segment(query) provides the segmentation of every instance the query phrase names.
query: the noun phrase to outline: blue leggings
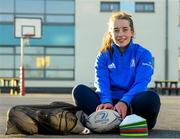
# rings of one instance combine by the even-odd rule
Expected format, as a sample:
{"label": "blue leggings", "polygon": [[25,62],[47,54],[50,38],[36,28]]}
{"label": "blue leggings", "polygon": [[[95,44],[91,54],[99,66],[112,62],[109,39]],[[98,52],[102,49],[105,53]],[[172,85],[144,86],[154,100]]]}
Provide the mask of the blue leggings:
{"label": "blue leggings", "polygon": [[[145,91],[147,92],[143,92],[136,96],[134,98],[131,103],[131,107],[133,115],[134,114],[136,114],[146,119],[147,120],[148,128],[149,130],[153,128],[155,126],[157,118],[160,108],[160,99],[157,93],[156,93],[152,91]],[[100,104],[101,104],[99,97],[95,91],[94,91],[90,88],[84,85],[79,85],[73,88],[75,89],[72,90],[72,94],[74,102],[77,106],[87,114],[89,115],[96,110],[96,107]],[[119,100],[113,100],[113,105],[115,105],[118,101]],[[128,112],[130,115],[130,108],[128,108]]]}

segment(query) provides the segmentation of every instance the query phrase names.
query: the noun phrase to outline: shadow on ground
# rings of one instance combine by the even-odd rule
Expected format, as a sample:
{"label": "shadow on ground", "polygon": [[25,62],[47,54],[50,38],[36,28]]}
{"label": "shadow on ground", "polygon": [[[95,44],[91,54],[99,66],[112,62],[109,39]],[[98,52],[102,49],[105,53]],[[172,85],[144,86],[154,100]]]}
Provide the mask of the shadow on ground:
{"label": "shadow on ground", "polygon": [[149,132],[149,136],[147,137],[152,138],[180,138],[180,131],[172,130],[157,129],[155,129]]}
{"label": "shadow on ground", "polygon": [[[33,135],[21,135],[23,134],[15,135],[8,135],[4,137],[8,138],[104,138],[102,139],[109,138],[107,139],[112,138],[125,138],[119,135],[117,134],[119,133],[115,133],[113,134],[97,134],[81,135],[71,135],[73,134],[69,135],[39,135],[41,134]],[[149,132],[149,136],[145,137],[146,138],[180,138],[180,131],[170,130],[163,130],[159,129],[155,129]],[[140,137],[135,137],[138,138]]]}

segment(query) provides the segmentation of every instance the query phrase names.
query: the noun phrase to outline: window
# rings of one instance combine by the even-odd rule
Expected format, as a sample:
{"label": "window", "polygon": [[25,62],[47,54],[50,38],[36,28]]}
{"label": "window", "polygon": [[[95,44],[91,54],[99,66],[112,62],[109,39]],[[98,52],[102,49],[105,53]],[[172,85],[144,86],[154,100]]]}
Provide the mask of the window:
{"label": "window", "polygon": [[14,11],[14,0],[0,0],[0,13],[13,13]]}
{"label": "window", "polygon": [[[36,46],[34,47],[30,47],[25,49],[24,54],[25,52],[24,59],[25,63],[24,64],[26,75],[25,73],[25,78],[28,79],[62,79],[62,80],[66,79],[70,80],[74,79],[74,66],[75,68],[74,61],[74,47],[55,47],[49,46],[44,47],[40,46]],[[15,64],[11,64],[11,65],[15,65],[15,75],[18,76],[19,76],[20,56],[20,47],[16,47],[15,56]],[[0,70],[1,72],[1,67]]]}
{"label": "window", "polygon": [[14,13],[14,0],[0,0],[0,22],[13,22],[14,18],[13,11]]}
{"label": "window", "polygon": [[73,55],[74,53],[74,49],[72,48],[67,48],[69,49],[65,48],[52,48],[54,49],[50,48],[46,48],[46,54],[62,54]]}
{"label": "window", "polygon": [[12,54],[13,52],[13,48],[11,47],[0,47],[0,54]]}
{"label": "window", "polygon": [[30,17],[35,18],[37,17],[42,19],[43,23],[58,24],[74,24],[75,20],[75,0],[0,0],[0,22],[8,22],[12,23],[14,21],[14,17]]}
{"label": "window", "polygon": [[0,22],[13,22],[14,18],[13,14],[0,14]]}
{"label": "window", "polygon": [[[10,47],[1,47],[0,50],[0,66],[1,64],[0,69],[0,77],[13,77],[14,75],[14,70],[13,72],[14,66],[14,60],[15,62],[13,52],[14,52],[14,48]],[[3,61],[5,60],[6,62]]]}
{"label": "window", "polygon": [[59,15],[61,16],[57,15],[50,15],[46,16],[46,21],[49,23],[74,23],[74,16],[72,15]]}
{"label": "window", "polygon": [[[75,62],[74,56],[75,56],[74,52],[74,48],[73,46],[65,47],[67,46],[62,47],[44,46],[32,46],[28,48],[26,46],[24,53],[24,61],[25,73],[25,77],[28,81],[29,79],[34,80],[40,80],[38,79],[47,80],[73,80],[75,75],[74,72],[75,65],[74,60]],[[0,60],[0,76],[3,77],[19,77],[20,73],[19,66],[20,68],[20,48],[19,46],[15,46],[15,48],[10,46],[9,47],[3,46],[4,47],[0,47],[0,59],[4,59],[7,61]]]}
{"label": "window", "polygon": [[50,56],[49,57],[49,61],[51,61],[47,63],[49,63],[48,66],[49,69],[68,69],[66,70],[70,69],[73,69],[74,67],[74,56],[67,56],[69,55],[61,56],[62,55],[56,56],[57,55],[53,56],[54,55]]}
{"label": "window", "polygon": [[3,77],[13,77],[13,70],[3,69],[1,69],[0,72],[0,74],[1,78],[3,74]]}
{"label": "window", "polygon": [[135,5],[135,12],[151,12],[149,13],[154,12],[155,12],[155,9],[154,2],[136,2]]}
{"label": "window", "polygon": [[46,8],[45,14],[46,12],[46,22],[49,23],[67,23],[71,24],[75,22],[74,20],[75,8],[75,4],[74,0],[60,0],[62,1],[54,0],[47,0],[46,2],[46,6],[45,10]]}
{"label": "window", "polygon": [[66,79],[67,78],[72,79],[74,75],[73,69],[72,71],[60,71],[52,70],[48,70],[46,73],[46,77],[49,78],[59,78]]}
{"label": "window", "polygon": [[38,14],[36,13],[42,13],[40,14],[44,13],[44,1],[42,0],[17,0],[15,4],[17,14],[18,13],[34,13]]}
{"label": "window", "polygon": [[47,0],[46,7],[46,13],[49,14],[73,14],[75,13],[74,2],[75,1],[69,1],[65,0],[63,1],[51,0]]}
{"label": "window", "polygon": [[[44,53],[44,48],[42,47],[27,47],[27,49],[24,49],[24,54],[38,54],[43,55]],[[20,54],[20,50],[21,48],[20,47],[16,47],[16,54]],[[29,48],[30,48],[30,49],[29,50]]]}
{"label": "window", "polygon": [[120,2],[101,2],[100,5],[100,11],[103,12],[109,12],[120,11]]}
{"label": "window", "polygon": [[[1,69],[8,69],[8,68],[13,68],[14,65],[14,56],[13,55],[9,55],[7,54],[7,55],[0,55],[0,58],[1,60],[0,60]],[[4,61],[4,60],[6,60]],[[5,61],[6,61],[6,62]]]}

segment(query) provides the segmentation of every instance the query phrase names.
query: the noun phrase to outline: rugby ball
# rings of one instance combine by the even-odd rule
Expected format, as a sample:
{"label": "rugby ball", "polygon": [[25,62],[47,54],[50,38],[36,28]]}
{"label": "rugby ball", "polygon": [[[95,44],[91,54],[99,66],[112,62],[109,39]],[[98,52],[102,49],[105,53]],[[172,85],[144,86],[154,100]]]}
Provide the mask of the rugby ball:
{"label": "rugby ball", "polygon": [[122,120],[122,119],[118,113],[119,112],[117,112],[113,110],[107,109],[103,109],[105,110],[100,110],[92,113],[92,114],[87,117],[86,122],[86,126],[93,132],[101,133],[111,131],[114,129],[118,128]]}

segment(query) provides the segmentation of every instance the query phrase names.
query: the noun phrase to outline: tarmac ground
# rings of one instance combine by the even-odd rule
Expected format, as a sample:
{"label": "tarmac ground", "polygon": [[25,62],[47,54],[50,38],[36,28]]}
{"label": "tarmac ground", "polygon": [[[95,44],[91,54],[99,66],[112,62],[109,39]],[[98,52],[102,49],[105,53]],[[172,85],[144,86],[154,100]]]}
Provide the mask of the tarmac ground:
{"label": "tarmac ground", "polygon": [[[30,135],[5,135],[6,125],[7,112],[9,108],[16,105],[35,104],[48,104],[54,101],[62,101],[70,103],[73,103],[70,93],[64,94],[45,94],[41,93],[41,94],[30,93],[23,96],[11,96],[8,94],[0,94],[0,138],[124,138],[117,134],[99,134],[79,135]],[[152,131],[149,132],[149,136],[146,138],[180,138],[180,96],[176,96],[174,95],[170,96],[164,95],[165,96],[160,96],[161,100],[161,107],[157,123],[155,127]]]}

